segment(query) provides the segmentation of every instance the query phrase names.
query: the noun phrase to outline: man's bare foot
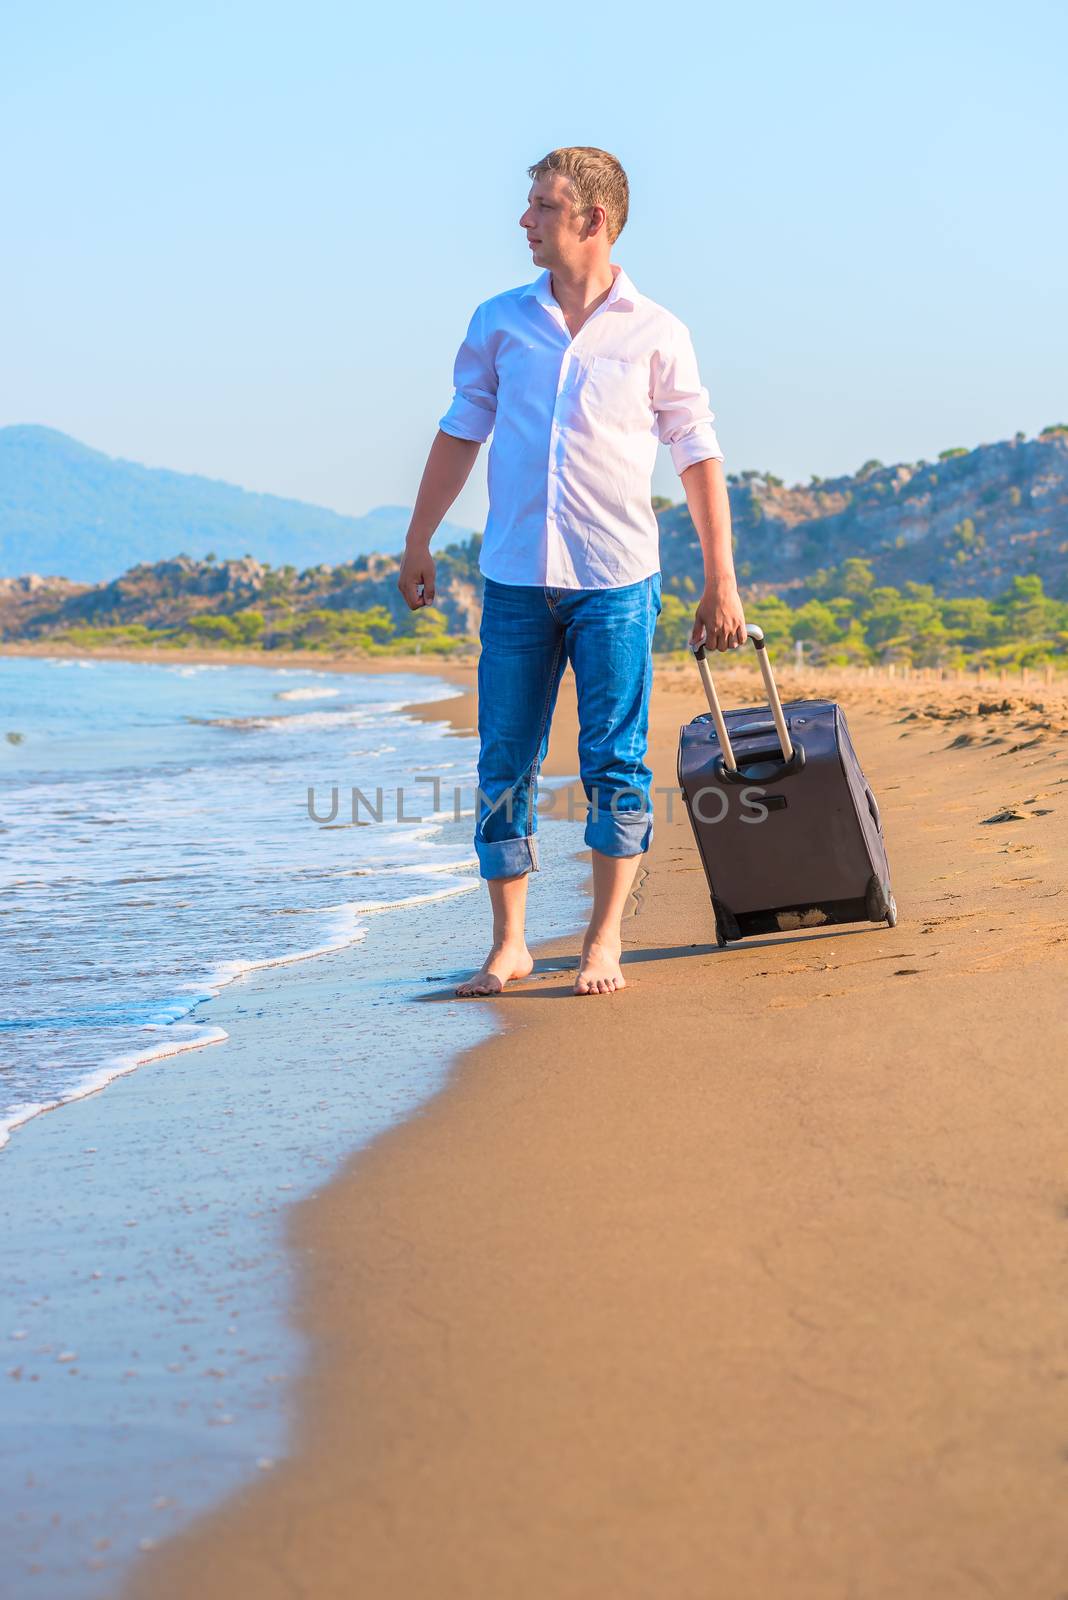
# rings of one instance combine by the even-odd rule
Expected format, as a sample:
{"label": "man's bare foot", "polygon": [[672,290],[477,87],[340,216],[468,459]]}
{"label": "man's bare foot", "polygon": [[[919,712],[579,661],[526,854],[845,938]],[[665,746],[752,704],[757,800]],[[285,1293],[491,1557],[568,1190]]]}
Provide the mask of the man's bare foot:
{"label": "man's bare foot", "polygon": [[578,994],[611,993],[626,986],[620,965],[621,940],[602,936],[591,941],[588,937],[584,942],[578,974],[575,981],[573,993]]}
{"label": "man's bare foot", "polygon": [[505,984],[509,981],[527,977],[533,969],[534,962],[525,942],[524,941],[495,943],[479,971],[456,987],[455,994],[460,997],[487,996],[501,993]]}

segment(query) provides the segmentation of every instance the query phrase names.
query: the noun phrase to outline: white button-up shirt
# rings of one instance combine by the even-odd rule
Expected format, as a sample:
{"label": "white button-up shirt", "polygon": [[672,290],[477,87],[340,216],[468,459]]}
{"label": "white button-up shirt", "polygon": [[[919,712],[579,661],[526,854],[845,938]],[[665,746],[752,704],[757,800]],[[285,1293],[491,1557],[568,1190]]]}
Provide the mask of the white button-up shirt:
{"label": "white button-up shirt", "polygon": [[570,588],[618,587],[636,582],[660,570],[658,524],[651,503],[651,481],[658,439],[669,446],[677,473],[706,458],[723,459],[689,333],[678,317],[639,293],[622,268],[612,265],[615,280],[608,296],[572,338],[546,270],[535,282],[499,295],[477,306],[454,364],[455,397],[438,426],[456,437],[483,442],[493,433],[488,472],[490,508],[479,560],[482,573],[501,583]]}

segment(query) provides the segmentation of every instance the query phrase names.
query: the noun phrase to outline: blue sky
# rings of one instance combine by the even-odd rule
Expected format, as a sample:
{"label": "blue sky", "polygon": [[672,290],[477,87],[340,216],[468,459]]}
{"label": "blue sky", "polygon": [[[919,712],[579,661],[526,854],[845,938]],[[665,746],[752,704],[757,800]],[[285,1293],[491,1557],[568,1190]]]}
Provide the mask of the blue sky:
{"label": "blue sky", "polygon": [[[1068,9],[1059,4],[808,4],[545,7],[233,3],[160,5],[39,1],[6,11],[0,71],[3,350],[0,359],[0,423],[44,422],[107,452],[359,512],[384,503],[411,503],[430,441],[451,394],[451,362],[475,302],[534,276],[519,225],[530,163],[558,143],[598,143],[620,156],[632,180],[631,219],[614,252],[639,286],[690,324],[730,470],[766,468],[791,481],[856,469],[866,458],[915,459],[1068,420],[1068,323],[1064,311],[1066,125],[1062,73],[1068,54]],[[485,508],[485,451],[452,519],[479,527]],[[653,487],[680,499],[679,484],[663,451]]]}

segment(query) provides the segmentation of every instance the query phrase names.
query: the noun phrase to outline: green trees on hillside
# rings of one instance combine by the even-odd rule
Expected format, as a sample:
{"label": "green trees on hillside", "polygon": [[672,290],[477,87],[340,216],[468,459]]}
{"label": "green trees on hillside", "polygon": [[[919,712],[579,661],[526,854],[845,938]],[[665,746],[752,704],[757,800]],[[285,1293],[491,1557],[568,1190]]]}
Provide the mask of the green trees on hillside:
{"label": "green trees on hillside", "polygon": [[362,609],[317,607],[303,611],[291,611],[272,620],[268,627],[259,612],[240,612],[230,616],[203,615],[185,624],[172,642],[181,643],[194,641],[214,645],[252,645],[260,642],[268,649],[369,653],[380,653],[418,647],[421,652],[449,653],[462,641],[449,633],[446,615],[434,607],[407,615],[398,623],[385,605],[379,604]]}
{"label": "green trees on hillside", "polygon": [[249,610],[230,616],[205,614],[194,619],[186,625],[188,630],[196,635],[199,640],[207,644],[221,643],[248,646],[256,644],[264,629],[265,619],[261,611]]}
{"label": "green trees on hillside", "polygon": [[[808,661],[831,666],[898,664],[952,668],[970,666],[1021,668],[1068,660],[1068,603],[1046,597],[1039,576],[1018,577],[997,597],[942,598],[928,585],[908,582],[903,589],[872,585],[869,564],[855,559],[843,564],[851,571],[838,574],[842,592],[810,598],[795,607],[778,595],[748,602],[745,607],[747,620],[762,626],[772,648],[782,654],[802,641]],[[661,652],[686,649],[692,628],[695,606],[672,594],[665,595],[654,646]]]}
{"label": "green trees on hillside", "polygon": [[771,644],[786,648],[803,639],[811,646],[809,658],[830,665],[899,663],[919,666],[961,667],[971,665],[1013,668],[1040,665],[1068,656],[1068,603],[1046,597],[1039,576],[1017,577],[998,597],[943,598],[929,584],[907,583],[903,589],[879,585],[826,599],[811,599],[794,609],[779,597],[753,602],[746,609],[747,618],[765,628]]}
{"label": "green trees on hillside", "polygon": [[976,530],[973,518],[967,517],[955,524],[952,533],[953,562],[958,565],[966,563],[971,557],[984,549],[986,545],[986,539],[984,534]]}
{"label": "green trees on hillside", "polygon": [[106,626],[78,625],[58,636],[79,647],[131,646],[233,648],[351,654],[425,653],[448,654],[471,643],[464,636],[449,634],[447,616],[435,606],[409,614],[396,623],[387,606],[379,604],[361,610],[319,607],[299,612],[291,608],[274,614],[268,621],[260,611],[251,610],[225,615],[206,612],[175,626],[148,627],[141,622]]}
{"label": "green trees on hillside", "polygon": [[[901,589],[875,583],[870,562],[850,557],[839,566],[819,573],[804,595],[792,601],[780,594],[746,601],[746,617],[763,628],[773,648],[781,653],[803,643],[806,661],[827,666],[897,664],[954,668],[968,666],[1015,669],[1053,663],[1068,667],[1068,602],[1047,596],[1039,575],[1018,576],[997,596],[942,597],[928,584],[908,582]],[[135,621],[107,626],[77,625],[58,637],[83,647],[126,646],[242,648],[351,654],[425,653],[442,655],[474,645],[474,640],[450,631],[446,613],[436,606],[396,616],[385,603],[359,608],[334,608],[313,604],[304,610],[287,600],[264,611],[251,608],[225,614],[203,612],[177,624],[149,626]],[[664,589],[654,648],[661,652],[685,650],[690,636],[697,599],[696,586],[687,577],[673,590]],[[970,547],[969,520],[958,526],[962,550]],[[476,551],[465,551],[474,581]]]}

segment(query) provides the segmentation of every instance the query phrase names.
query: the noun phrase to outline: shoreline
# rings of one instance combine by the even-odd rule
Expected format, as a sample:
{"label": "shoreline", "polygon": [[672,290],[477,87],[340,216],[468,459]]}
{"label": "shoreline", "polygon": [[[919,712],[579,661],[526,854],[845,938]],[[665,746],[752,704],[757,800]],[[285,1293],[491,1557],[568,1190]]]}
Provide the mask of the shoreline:
{"label": "shoreline", "polygon": [[[465,1047],[499,1028],[491,1013],[472,1011],[427,977],[440,961],[445,932],[466,928],[472,954],[482,933],[475,878],[450,900],[393,907],[359,943],[255,966],[197,1005],[192,1015],[217,1029],[211,1052],[193,1047],[154,1057],[61,1106],[67,1117],[34,1116],[0,1158],[15,1238],[9,1248],[11,1352],[8,1446],[14,1460],[33,1468],[18,1496],[19,1537],[9,1554],[18,1593],[111,1597],[138,1545],[147,1550],[246,1481],[270,1470],[284,1450],[302,1338],[292,1325],[292,1253],[272,1232],[303,1193],[315,1190],[358,1150],[419,1110],[439,1089]],[[407,1059],[405,1001],[445,1004],[419,1062]],[[441,711],[456,698],[445,694],[404,707],[404,714],[464,736],[462,721]],[[143,1453],[144,1494],[117,1490],[130,1451]],[[45,1251],[65,1264],[42,1302],[34,1264]],[[152,1258],[168,1263],[164,1301],[160,1294]],[[435,664],[423,663],[419,677],[444,678]]]}
{"label": "shoreline", "polygon": [[275,667],[288,670],[349,672],[354,673],[400,671],[434,672],[437,668],[466,667],[477,659],[477,655],[439,656],[431,652],[375,656],[321,656],[313,652],[256,650],[237,647],[224,649],[192,648],[168,649],[140,646],[105,648],[80,647],[65,643],[50,644],[44,640],[0,642],[0,656],[129,661],[153,664],[232,665]]}
{"label": "shoreline", "polygon": [[[705,886],[684,816],[659,825],[624,922],[626,991],[580,999],[544,971],[575,960],[576,939],[531,940],[537,973],[490,1002],[504,1029],[460,1057],[442,1090],[417,1114],[353,1157],[320,1195],[294,1208],[287,1236],[299,1267],[297,1320],[312,1350],[292,1456],[139,1565],[124,1592],[129,1600],[306,1593],[534,1597],[781,1594],[835,1600],[854,1589],[887,1600],[906,1592],[968,1597],[986,1582],[1025,1600],[1044,1600],[1063,1574],[1059,1477],[1068,1406],[1058,1384],[1061,1153],[1068,878],[1060,784],[1068,784],[1068,710],[1063,693],[987,707],[973,686],[926,687],[921,707],[899,683],[845,699],[854,739],[885,816],[901,921],[895,930],[859,925],[715,948]],[[657,673],[650,754],[659,783],[671,775],[679,724],[703,708],[692,673]],[[782,672],[784,699],[828,686]],[[563,699],[550,755],[576,731]]]}
{"label": "shoreline", "polygon": [[[259,651],[237,646],[225,649],[191,647],[169,650],[159,647],[80,647],[65,643],[50,646],[47,641],[0,641],[0,657],[47,657],[87,660],[140,661],[159,664],[240,665],[295,670],[347,673],[384,673],[392,671],[436,672],[441,676],[475,674],[478,650],[444,656],[416,653],[364,657],[352,655],[319,656],[314,652]],[[893,686],[904,694],[932,687],[945,692],[1003,688],[1025,694],[1047,691],[1058,697],[1068,691],[1068,666],[1033,667],[1008,670],[1001,667],[950,668],[894,666],[814,667],[805,663],[799,667],[785,656],[777,669],[780,677],[833,684],[852,689]],[[693,674],[688,651],[655,653],[654,663],[659,672],[679,673],[688,680]],[[716,664],[719,676],[748,680],[750,674],[744,652]]]}
{"label": "shoreline", "polygon": [[[127,1053],[100,1063],[96,1075],[81,1088],[57,1100],[25,1106],[0,1121],[0,1159],[13,1134],[34,1120],[107,1090],[110,1084],[153,1063],[223,1042],[226,1036],[217,1031],[204,1038],[162,1040],[132,1060]],[[191,1003],[185,1017],[173,1027],[197,1027],[193,1013],[215,1000],[233,982],[259,970],[290,965],[328,955],[360,941],[362,932],[337,943],[256,961],[218,981],[205,982],[205,994]],[[15,649],[0,646],[0,656],[73,659],[136,660],[151,664],[172,664],[152,649],[137,652],[53,651],[33,648]],[[400,706],[401,713],[415,720],[449,723],[449,733],[469,733],[473,730],[457,719],[457,711],[465,696],[442,695],[439,699]],[[263,662],[255,659],[255,652],[243,652],[244,660],[225,660],[229,652],[200,651],[186,664],[260,666],[277,670],[291,670],[302,665],[296,652],[283,660]],[[429,661],[413,656],[403,658],[394,671],[425,676],[440,676],[446,683],[465,684],[475,670],[465,664],[451,663],[452,671],[438,673]],[[334,665],[337,672],[361,674],[366,664],[354,659]],[[377,663],[370,662],[370,671],[380,673]]]}

